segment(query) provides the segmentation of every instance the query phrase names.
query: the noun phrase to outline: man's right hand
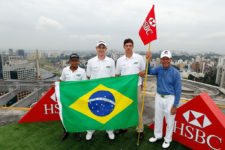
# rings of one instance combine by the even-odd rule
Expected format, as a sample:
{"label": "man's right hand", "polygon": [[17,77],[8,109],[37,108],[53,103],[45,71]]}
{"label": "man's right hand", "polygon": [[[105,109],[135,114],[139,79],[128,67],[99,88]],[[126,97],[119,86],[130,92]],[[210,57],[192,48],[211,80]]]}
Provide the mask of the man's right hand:
{"label": "man's right hand", "polygon": [[146,59],[149,63],[151,61],[152,57],[152,55],[150,51],[147,51],[146,54]]}
{"label": "man's right hand", "polygon": [[55,88],[55,83],[51,84],[51,87],[54,88]]}

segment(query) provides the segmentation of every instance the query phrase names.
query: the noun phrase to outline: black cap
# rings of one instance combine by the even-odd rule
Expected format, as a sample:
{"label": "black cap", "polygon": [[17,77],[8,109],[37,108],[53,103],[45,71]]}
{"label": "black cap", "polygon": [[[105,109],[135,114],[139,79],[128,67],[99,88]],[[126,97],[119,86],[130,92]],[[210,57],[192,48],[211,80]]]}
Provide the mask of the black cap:
{"label": "black cap", "polygon": [[79,55],[75,53],[73,53],[70,55],[70,59],[76,58],[74,59],[79,59]]}

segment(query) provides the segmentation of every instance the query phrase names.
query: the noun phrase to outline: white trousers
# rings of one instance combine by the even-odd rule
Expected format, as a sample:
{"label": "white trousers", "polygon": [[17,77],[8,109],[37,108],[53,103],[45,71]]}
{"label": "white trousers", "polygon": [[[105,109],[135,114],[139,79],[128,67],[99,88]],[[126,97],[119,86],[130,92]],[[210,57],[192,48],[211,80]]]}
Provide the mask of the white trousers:
{"label": "white trousers", "polygon": [[174,103],[175,98],[174,95],[169,95],[161,96],[161,95],[157,93],[155,97],[155,121],[154,132],[154,136],[159,139],[162,138],[163,134],[162,132],[163,126],[163,120],[165,115],[165,117],[167,126],[166,129],[166,134],[164,138],[165,141],[167,142],[171,142],[172,140],[172,136],[174,123],[175,115],[171,115],[171,109]]}

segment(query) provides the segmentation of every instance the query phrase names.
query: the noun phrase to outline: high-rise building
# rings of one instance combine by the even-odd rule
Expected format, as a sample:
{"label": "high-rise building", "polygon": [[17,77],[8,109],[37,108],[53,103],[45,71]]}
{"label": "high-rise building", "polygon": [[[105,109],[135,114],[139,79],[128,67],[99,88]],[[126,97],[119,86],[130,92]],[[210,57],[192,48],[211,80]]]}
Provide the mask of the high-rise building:
{"label": "high-rise building", "polygon": [[216,85],[217,83],[220,87],[225,88],[225,56],[221,56],[223,57],[219,57],[218,61],[217,70],[216,81]]}
{"label": "high-rise building", "polygon": [[2,70],[3,78],[4,80],[11,79],[25,80],[29,80],[36,79],[36,72],[35,65],[34,63],[30,63],[21,56],[15,55],[7,55],[9,56],[5,56],[5,58],[2,62]]}
{"label": "high-rise building", "polygon": [[14,53],[13,54],[13,49],[9,49],[8,51],[8,55],[13,55]]}
{"label": "high-rise building", "polygon": [[0,53],[0,79],[3,79],[3,72],[2,67],[3,69],[2,65],[3,67],[2,56]]}
{"label": "high-rise building", "polygon": [[19,49],[18,51],[17,49],[17,55],[24,57],[25,57],[25,53],[23,49]]}

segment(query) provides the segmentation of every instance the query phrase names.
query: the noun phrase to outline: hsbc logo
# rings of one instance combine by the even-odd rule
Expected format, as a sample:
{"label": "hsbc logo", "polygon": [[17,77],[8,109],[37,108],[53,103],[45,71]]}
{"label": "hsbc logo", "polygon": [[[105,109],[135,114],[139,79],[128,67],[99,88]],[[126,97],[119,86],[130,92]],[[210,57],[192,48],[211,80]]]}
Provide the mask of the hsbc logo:
{"label": "hsbc logo", "polygon": [[149,18],[149,22],[150,26],[155,27],[156,27],[156,22],[154,18]]}
{"label": "hsbc logo", "polygon": [[188,123],[195,126],[202,128],[204,128],[211,125],[212,124],[208,117],[204,114],[199,112],[197,112],[193,110],[190,110],[188,111],[184,113],[183,112],[183,116]]}
{"label": "hsbc logo", "polygon": [[57,103],[55,104],[50,103],[52,104],[46,104],[42,105],[44,106],[44,113],[45,115],[52,114],[58,114],[59,112],[59,108],[56,97],[55,92],[50,96],[50,99],[55,102]]}
{"label": "hsbc logo", "polygon": [[50,96],[51,100],[52,100],[56,102],[57,102],[56,96],[54,91],[54,93]]}
{"label": "hsbc logo", "polygon": [[168,54],[168,51],[164,51],[164,54]]}
{"label": "hsbc logo", "polygon": [[217,150],[221,149],[222,141],[222,137],[219,136],[215,134],[210,127],[212,126],[212,123],[208,117],[203,113],[192,110],[188,110],[181,115],[185,121],[180,120],[176,120],[174,124],[174,128],[173,132],[184,138],[184,140],[189,140],[197,144],[201,144],[203,145],[207,144],[208,148],[210,149]]}

